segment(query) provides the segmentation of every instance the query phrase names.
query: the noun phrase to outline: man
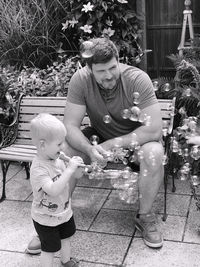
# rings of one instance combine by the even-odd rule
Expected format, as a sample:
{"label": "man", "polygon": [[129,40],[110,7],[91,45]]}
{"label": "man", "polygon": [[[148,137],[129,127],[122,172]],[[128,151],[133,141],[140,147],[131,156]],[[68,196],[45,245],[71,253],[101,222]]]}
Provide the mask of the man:
{"label": "man", "polygon": [[[108,151],[110,151],[116,146],[116,138],[120,137],[120,146],[124,148],[129,148],[131,143],[135,143],[140,144],[143,157],[138,157],[137,162],[140,167],[139,190],[140,195],[139,202],[139,210],[137,216],[134,217],[134,224],[141,233],[145,244],[150,247],[157,248],[163,246],[163,239],[162,235],[158,230],[155,224],[155,217],[151,211],[153,203],[163,180],[163,167],[162,163],[163,153],[163,148],[160,142],[162,131],[162,122],[160,110],[151,81],[148,75],[138,68],[119,63],[119,57],[117,49],[113,42],[106,38],[97,38],[83,43],[82,56],[85,58],[86,66],[76,72],[71,79],[68,92],[64,119],[64,123],[67,129],[67,142],[71,149],[71,156],[79,154],[86,160],[95,161],[99,162],[104,161]],[[136,105],[140,111],[140,117],[148,117],[152,119],[150,125],[138,123],[138,121],[123,118],[122,114],[124,110],[129,110]],[[80,126],[86,112],[90,119],[92,127],[81,131]],[[89,138],[93,135],[97,135],[100,141],[99,144],[92,145]],[[105,123],[105,116],[109,117],[109,123]],[[137,94],[137,101],[134,99]],[[154,159],[152,164],[152,154]]]}

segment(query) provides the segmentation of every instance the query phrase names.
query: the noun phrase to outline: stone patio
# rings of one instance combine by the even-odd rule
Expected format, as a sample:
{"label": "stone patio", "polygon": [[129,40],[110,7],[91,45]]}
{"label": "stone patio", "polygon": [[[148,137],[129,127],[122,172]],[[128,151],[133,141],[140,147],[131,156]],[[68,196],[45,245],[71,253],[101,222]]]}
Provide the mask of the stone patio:
{"label": "stone patio", "polygon": [[[132,218],[137,208],[125,203],[119,199],[115,189],[113,189],[108,181],[99,181],[89,180],[85,177],[79,181],[79,183],[73,195],[73,209],[77,227],[77,231],[72,240],[72,252],[74,257],[80,259],[80,267],[104,267],[108,266],[139,267],[196,267],[200,266],[200,236],[198,233],[198,225],[200,225],[200,215],[196,208],[195,203],[191,195],[189,184],[190,183],[176,180],[177,191],[172,194],[170,183],[168,187],[167,207],[168,217],[166,222],[162,222],[163,202],[163,185],[161,188],[153,207],[154,211],[158,216],[159,226],[163,232],[165,241],[162,249],[152,249],[145,246],[139,232],[134,229]],[[10,166],[8,175],[6,191],[7,195],[7,199],[0,204],[0,216],[1,220],[0,229],[0,267],[33,267],[40,266],[39,260],[39,256],[31,256],[25,253],[26,246],[34,234],[35,234],[30,215],[30,210],[32,198],[32,194],[29,181],[25,177],[25,173],[20,164],[14,163]],[[55,258],[55,267],[60,266],[58,253]]]}

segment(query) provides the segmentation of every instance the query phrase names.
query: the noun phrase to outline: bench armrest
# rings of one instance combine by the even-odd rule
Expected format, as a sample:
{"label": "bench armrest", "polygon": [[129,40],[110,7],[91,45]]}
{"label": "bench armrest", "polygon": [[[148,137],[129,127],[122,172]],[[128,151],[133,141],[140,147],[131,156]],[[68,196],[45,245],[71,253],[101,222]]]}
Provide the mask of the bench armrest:
{"label": "bench armrest", "polygon": [[20,94],[19,99],[18,97],[17,104],[16,113],[13,122],[9,125],[5,125],[7,124],[0,123],[0,149],[7,147],[13,144],[15,141],[17,137],[18,129],[18,123],[19,117],[20,103],[23,96],[23,94]]}

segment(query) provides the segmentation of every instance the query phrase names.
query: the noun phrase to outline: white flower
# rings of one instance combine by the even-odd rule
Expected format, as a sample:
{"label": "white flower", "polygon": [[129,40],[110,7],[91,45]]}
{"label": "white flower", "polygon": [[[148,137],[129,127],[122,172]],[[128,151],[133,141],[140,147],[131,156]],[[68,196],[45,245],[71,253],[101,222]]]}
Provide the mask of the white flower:
{"label": "white flower", "polygon": [[85,25],[80,27],[80,29],[87,33],[92,33],[91,28],[92,30],[92,25],[86,25],[88,24]]}
{"label": "white flower", "polygon": [[114,35],[115,31],[116,30],[112,30],[109,26],[109,28],[103,30],[103,35],[108,35],[110,37]]}
{"label": "white flower", "polygon": [[124,4],[129,2],[126,0],[117,0],[118,2]]}
{"label": "white flower", "polygon": [[62,30],[64,31],[68,28],[69,24],[69,21],[67,19],[65,23],[62,23],[62,27],[63,25]]}
{"label": "white flower", "polygon": [[83,5],[83,7],[81,11],[84,11],[86,14],[88,11],[92,11],[92,10],[94,6],[93,4],[92,6],[90,2],[88,2],[87,5]]}
{"label": "white flower", "polygon": [[71,27],[74,28],[75,24],[79,23],[78,22],[74,17],[73,19],[68,21]]}
{"label": "white flower", "polygon": [[112,27],[113,21],[109,20],[111,19],[109,17],[106,21],[106,25],[110,26],[111,27]]}

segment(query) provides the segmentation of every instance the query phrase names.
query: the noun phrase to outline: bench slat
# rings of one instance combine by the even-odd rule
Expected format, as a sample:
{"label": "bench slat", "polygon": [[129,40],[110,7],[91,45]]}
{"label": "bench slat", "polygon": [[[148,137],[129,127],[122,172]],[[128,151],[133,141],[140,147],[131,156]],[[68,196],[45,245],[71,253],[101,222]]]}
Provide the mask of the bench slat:
{"label": "bench slat", "polygon": [[7,153],[9,154],[0,153],[0,159],[2,160],[15,161],[28,162],[32,162],[33,158],[34,158],[35,154],[31,155],[31,156],[27,154],[18,154],[20,155],[11,154]]}
{"label": "bench slat", "polygon": [[23,139],[17,138],[15,142],[15,144],[20,145],[28,145],[28,146],[32,145],[32,140],[30,139]]}
{"label": "bench slat", "polygon": [[50,106],[50,107],[54,106],[58,107],[58,106],[62,107],[61,106],[65,107],[66,103],[66,98],[64,97],[46,97],[24,97],[21,102],[20,104],[21,108],[23,106]]}
{"label": "bench slat", "polygon": [[[37,116],[36,112],[35,114],[20,114],[19,117],[19,125],[22,123],[30,123],[31,120]],[[61,120],[63,120],[64,116],[64,114],[60,114],[55,116],[57,117],[57,118]]]}
{"label": "bench slat", "polygon": [[20,107],[20,114],[24,114],[22,113],[29,114],[33,114],[44,113],[59,114],[57,115],[61,114],[64,114],[64,107],[58,107],[52,106],[54,107],[50,106],[52,107],[45,106],[41,107],[42,106],[23,106],[25,107]]}

